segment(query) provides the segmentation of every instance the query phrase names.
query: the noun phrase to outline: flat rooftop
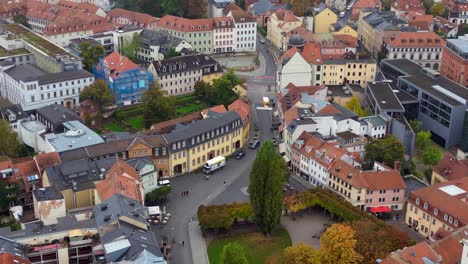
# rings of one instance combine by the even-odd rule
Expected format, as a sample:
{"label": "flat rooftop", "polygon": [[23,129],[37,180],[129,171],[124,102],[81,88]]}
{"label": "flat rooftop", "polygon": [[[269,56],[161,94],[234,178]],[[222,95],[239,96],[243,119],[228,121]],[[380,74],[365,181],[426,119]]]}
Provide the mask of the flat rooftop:
{"label": "flat rooftop", "polygon": [[67,132],[58,134],[49,134],[45,135],[45,139],[54,147],[57,152],[63,152],[65,151],[103,143],[104,141],[99,135],[78,121],[68,121],[63,124],[67,130]]}
{"label": "flat rooftop", "polygon": [[458,49],[464,53],[468,53],[468,41],[463,39],[447,39],[447,43],[448,42],[452,44],[458,48]]}
{"label": "flat rooftop", "polygon": [[369,90],[373,95],[381,109],[386,109],[394,111],[404,112],[404,109],[397,97],[393,91],[392,87],[388,83],[382,82],[368,82],[367,86]]}
{"label": "flat rooftop", "polygon": [[8,50],[2,47],[0,47],[0,57],[7,57],[21,55],[25,54],[29,54],[31,53],[27,50],[23,48]]}
{"label": "flat rooftop", "polygon": [[411,75],[417,73],[421,71],[421,66],[407,59],[386,59],[388,60],[384,60],[381,62],[389,65],[397,69],[402,72],[403,72],[407,75]]}
{"label": "flat rooftop", "polygon": [[44,38],[24,27],[20,25],[16,24],[7,24],[2,26],[8,33],[7,39],[11,40],[12,39],[22,39],[27,42],[49,55],[52,56],[61,56],[68,57],[73,60],[74,59],[79,59],[72,55],[64,49],[56,45]]}

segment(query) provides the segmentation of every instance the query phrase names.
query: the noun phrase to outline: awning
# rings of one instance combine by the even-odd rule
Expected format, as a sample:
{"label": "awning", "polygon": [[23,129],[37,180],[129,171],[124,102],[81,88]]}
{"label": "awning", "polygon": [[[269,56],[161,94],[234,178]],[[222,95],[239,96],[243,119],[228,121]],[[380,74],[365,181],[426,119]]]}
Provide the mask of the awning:
{"label": "awning", "polygon": [[80,237],[84,236],[84,235],[81,229],[77,229],[73,230],[70,230],[68,233],[69,237]]}
{"label": "awning", "polygon": [[284,156],[283,157],[284,161],[287,163],[291,162],[290,161],[290,160],[286,155]]}
{"label": "awning", "polygon": [[285,143],[281,143],[278,145],[279,151],[280,155],[281,153],[285,153],[286,151]]}
{"label": "awning", "polygon": [[391,212],[391,208],[387,206],[377,206],[379,207],[374,207],[370,208],[370,211],[373,213]]}

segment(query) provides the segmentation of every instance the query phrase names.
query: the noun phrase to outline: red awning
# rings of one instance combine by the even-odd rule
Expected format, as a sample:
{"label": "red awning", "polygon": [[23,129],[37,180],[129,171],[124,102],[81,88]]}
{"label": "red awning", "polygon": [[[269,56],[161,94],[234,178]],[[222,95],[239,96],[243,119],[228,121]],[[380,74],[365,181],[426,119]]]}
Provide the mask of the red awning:
{"label": "red awning", "polygon": [[377,206],[379,207],[374,207],[370,208],[370,211],[373,213],[391,212],[391,211],[390,207],[386,206]]}

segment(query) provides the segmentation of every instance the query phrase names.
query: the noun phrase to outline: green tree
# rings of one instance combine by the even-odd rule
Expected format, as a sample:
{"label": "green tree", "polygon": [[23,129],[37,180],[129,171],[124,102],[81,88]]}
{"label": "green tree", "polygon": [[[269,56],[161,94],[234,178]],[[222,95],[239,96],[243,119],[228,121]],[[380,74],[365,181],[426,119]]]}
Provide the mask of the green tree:
{"label": "green tree", "polygon": [[10,208],[10,204],[11,202],[15,202],[17,201],[18,187],[15,183],[13,186],[9,187],[8,186],[5,182],[0,182],[0,197],[2,197],[2,199],[0,199],[0,211],[5,211],[9,209]]}
{"label": "green tree", "polygon": [[126,43],[122,46],[121,51],[122,55],[128,58],[133,61],[135,61],[137,58],[137,54],[140,47],[140,36],[138,33],[134,33],[134,34],[130,42]]}
{"label": "green tree", "polygon": [[115,97],[111,90],[109,88],[107,84],[104,80],[96,80],[96,81],[82,90],[80,94],[80,102],[81,102],[87,99],[92,99],[98,106],[101,111],[104,107],[112,105],[115,99]]}
{"label": "green tree", "polygon": [[202,98],[206,98],[208,95],[210,91],[208,90],[212,89],[211,85],[207,83],[202,80],[198,81],[197,81],[194,86],[194,94],[199,97]]}
{"label": "green tree", "polygon": [[0,119],[0,156],[6,156],[14,158],[18,157],[19,155],[20,144],[19,144],[16,133],[12,130],[10,129],[9,124],[8,122],[2,119]]}
{"label": "green tree", "polygon": [[416,134],[416,140],[415,144],[417,148],[420,152],[421,153],[428,147],[431,141],[431,132],[429,131],[421,131]]}
{"label": "green tree", "polygon": [[152,205],[164,198],[171,192],[171,186],[162,186],[158,188],[157,188],[150,192],[145,195],[145,203],[148,205]]}
{"label": "green tree", "polygon": [[166,15],[170,15],[181,16],[183,15],[183,12],[181,0],[162,0],[161,2],[161,6],[164,11],[165,16]]}
{"label": "green tree", "polygon": [[304,0],[291,0],[290,2],[292,6],[292,10],[295,15],[298,16],[303,16],[305,12],[310,1]]}
{"label": "green tree", "polygon": [[245,3],[246,5],[245,0],[235,0],[236,5],[244,9],[245,7]]}
{"label": "green tree", "polygon": [[320,247],[321,263],[326,264],[358,264],[363,262],[363,258],[360,254],[356,252],[356,247],[357,241],[354,236],[356,232],[347,224],[335,224],[326,230],[326,232],[320,237]]}
{"label": "green tree", "polygon": [[430,147],[426,147],[423,151],[422,158],[423,163],[427,166],[430,167],[434,166],[438,164],[442,157],[442,152],[435,146],[428,146]]}
{"label": "green tree", "polygon": [[422,123],[422,122],[416,119],[413,119],[409,121],[409,124],[413,130],[414,133],[416,134],[421,131]]}
{"label": "green tree", "polygon": [[365,162],[364,167],[368,169],[372,168],[374,160],[378,162],[383,163],[388,166],[393,167],[395,161],[402,161],[404,156],[404,147],[398,139],[393,136],[388,136],[378,139],[372,140],[366,144],[365,149]]}
{"label": "green tree", "polygon": [[207,6],[204,0],[184,0],[183,3],[183,11],[186,17],[191,18],[199,18],[206,17],[207,13],[207,9],[206,11]]}
{"label": "green tree", "polygon": [[29,28],[30,28],[30,23],[29,25],[28,20],[26,16],[22,14],[18,15],[17,15],[13,17],[13,22],[19,24],[21,24]]}
{"label": "green tree", "polygon": [[382,2],[383,6],[383,10],[388,11],[390,11],[392,2],[394,1],[391,0],[383,0]]}
{"label": "green tree", "polygon": [[173,96],[167,96],[167,92],[159,87],[157,84],[153,83],[149,89],[143,93],[142,97],[143,113],[144,115],[145,125],[147,128],[153,124],[159,122],[167,120],[176,116],[176,109],[177,111],[176,102],[176,98]]}
{"label": "green tree", "polygon": [[309,245],[303,243],[299,243],[288,247],[284,250],[280,259],[280,264],[320,264],[320,251],[316,249]]}
{"label": "green tree", "polygon": [[175,48],[171,48],[168,53],[168,58],[170,58],[175,57],[179,55],[176,51]]}
{"label": "green tree", "polygon": [[271,141],[267,141],[260,147],[252,168],[249,179],[250,179],[249,189],[250,195],[250,200],[254,213],[255,221],[264,235],[271,235],[272,233],[278,225],[280,220],[282,204],[282,189],[288,170],[282,158],[277,154]]}
{"label": "green tree", "polygon": [[427,14],[428,13],[429,13],[430,8],[434,5],[434,0],[422,0],[423,7],[425,8]]}
{"label": "green tree", "polygon": [[220,255],[220,259],[219,264],[248,264],[244,249],[241,246],[238,242],[230,242],[224,246]]}
{"label": "green tree", "polygon": [[445,12],[445,9],[442,3],[440,2],[432,5],[429,10],[429,13],[434,16],[443,16]]}
{"label": "green tree", "polygon": [[97,64],[100,57],[106,56],[105,55],[105,48],[100,45],[92,45],[88,42],[82,42],[79,46],[82,55],[83,61],[83,63],[85,67],[88,71],[92,71],[92,69],[93,65]]}
{"label": "green tree", "polygon": [[363,109],[357,97],[353,96],[350,100],[346,105],[346,108],[355,113],[361,117],[367,116],[370,115],[370,111],[367,109]]}

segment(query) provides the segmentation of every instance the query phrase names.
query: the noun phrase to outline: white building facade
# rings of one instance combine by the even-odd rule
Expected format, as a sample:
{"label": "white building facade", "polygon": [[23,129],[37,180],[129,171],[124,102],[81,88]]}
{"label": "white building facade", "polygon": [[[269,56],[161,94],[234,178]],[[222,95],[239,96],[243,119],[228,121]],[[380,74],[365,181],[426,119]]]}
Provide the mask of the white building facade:
{"label": "white building facade", "polygon": [[245,11],[241,10],[233,10],[228,13],[227,17],[228,16],[233,17],[235,26],[234,30],[235,34],[235,43],[234,52],[256,52],[257,28],[257,24],[256,20],[248,15]]}

